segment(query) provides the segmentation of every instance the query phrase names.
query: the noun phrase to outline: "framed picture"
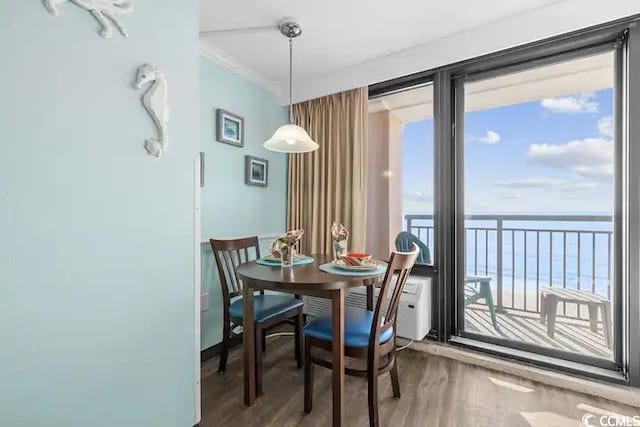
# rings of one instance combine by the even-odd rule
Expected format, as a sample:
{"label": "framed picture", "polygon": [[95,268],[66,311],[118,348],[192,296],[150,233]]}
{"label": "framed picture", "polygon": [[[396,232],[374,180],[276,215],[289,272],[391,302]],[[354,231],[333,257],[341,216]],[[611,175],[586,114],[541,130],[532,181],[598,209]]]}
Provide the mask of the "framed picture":
{"label": "framed picture", "polygon": [[240,147],[244,147],[244,120],[242,117],[221,109],[216,109],[216,137],[217,141],[233,145]]}
{"label": "framed picture", "polygon": [[262,186],[266,187],[268,184],[268,160],[254,157],[250,156],[245,156],[245,182],[247,185]]}

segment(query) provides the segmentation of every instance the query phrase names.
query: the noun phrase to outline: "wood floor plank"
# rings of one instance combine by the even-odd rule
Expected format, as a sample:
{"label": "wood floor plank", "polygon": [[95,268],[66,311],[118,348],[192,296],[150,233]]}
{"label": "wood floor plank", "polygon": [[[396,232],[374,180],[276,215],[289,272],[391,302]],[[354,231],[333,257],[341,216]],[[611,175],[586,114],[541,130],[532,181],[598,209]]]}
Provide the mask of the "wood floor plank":
{"label": "wood floor plank", "polygon": [[[513,376],[448,359],[406,349],[398,354],[401,399],[393,399],[389,375],[380,377],[379,388],[381,425],[386,426],[491,427],[546,427],[551,425],[578,426],[587,406],[628,416],[640,416],[640,410],[605,400],[536,383]],[[217,373],[217,359],[212,359],[202,366],[202,401],[203,417],[201,427],[236,426],[293,427],[323,427],[331,424],[332,415],[331,372],[319,366],[315,368],[314,404],[312,413],[306,415],[303,410],[303,369],[296,369],[293,348],[293,339],[288,337],[270,338],[264,362],[264,393],[250,409],[243,405],[242,352],[237,350],[230,353],[227,370],[224,374]],[[368,426],[367,387],[365,379],[346,377],[346,401],[345,426]]]}

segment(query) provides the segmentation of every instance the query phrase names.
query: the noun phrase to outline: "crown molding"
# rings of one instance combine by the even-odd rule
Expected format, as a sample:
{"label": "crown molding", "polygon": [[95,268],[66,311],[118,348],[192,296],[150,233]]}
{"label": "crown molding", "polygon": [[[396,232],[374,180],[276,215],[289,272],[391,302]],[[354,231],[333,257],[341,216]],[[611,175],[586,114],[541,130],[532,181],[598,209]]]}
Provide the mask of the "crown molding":
{"label": "crown molding", "polygon": [[283,88],[254,69],[242,63],[201,38],[199,47],[200,55],[238,75],[270,92],[276,97],[278,101],[284,105],[289,104],[285,97]]}

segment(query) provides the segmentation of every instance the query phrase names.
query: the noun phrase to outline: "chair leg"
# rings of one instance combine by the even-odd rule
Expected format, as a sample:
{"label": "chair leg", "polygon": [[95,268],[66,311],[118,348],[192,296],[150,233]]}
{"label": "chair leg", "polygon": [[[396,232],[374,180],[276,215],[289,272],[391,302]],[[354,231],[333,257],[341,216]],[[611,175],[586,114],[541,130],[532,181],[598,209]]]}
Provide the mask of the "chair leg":
{"label": "chair leg", "polygon": [[301,308],[299,307],[295,322],[295,355],[298,369],[303,368],[303,360],[304,360],[302,348],[302,342],[303,338],[302,335],[302,331],[304,323],[304,316]]}
{"label": "chair leg", "polygon": [[266,347],[267,335],[267,331],[265,328],[262,332],[262,352],[265,353],[266,353]]}
{"label": "chair leg", "polygon": [[393,396],[398,399],[401,397],[399,381],[396,352],[394,350],[390,355],[390,357],[393,357],[393,365],[389,372],[393,391]]}
{"label": "chair leg", "polygon": [[223,338],[220,355],[218,373],[225,373],[230,343],[230,326],[227,321],[226,324],[223,328]]}
{"label": "chair leg", "polygon": [[309,338],[305,337],[304,342],[305,353],[304,358],[304,409],[305,413],[310,413],[312,409],[313,399],[313,366],[311,358],[311,346]]}
{"label": "chair leg", "polygon": [[481,282],[481,292],[483,295],[487,304],[490,314],[490,316],[494,329],[499,330],[497,323],[494,303],[489,282]]}
{"label": "chair leg", "polygon": [[378,371],[379,363],[377,353],[373,357],[369,356],[367,362],[368,397],[369,419],[369,423],[370,427],[379,427],[378,395]]}
{"label": "chair leg", "polygon": [[263,363],[263,354],[264,334],[265,330],[263,330],[260,326],[256,324],[255,339],[256,340],[255,347],[255,356],[256,376],[255,380],[256,388],[256,397],[262,395],[262,385]]}

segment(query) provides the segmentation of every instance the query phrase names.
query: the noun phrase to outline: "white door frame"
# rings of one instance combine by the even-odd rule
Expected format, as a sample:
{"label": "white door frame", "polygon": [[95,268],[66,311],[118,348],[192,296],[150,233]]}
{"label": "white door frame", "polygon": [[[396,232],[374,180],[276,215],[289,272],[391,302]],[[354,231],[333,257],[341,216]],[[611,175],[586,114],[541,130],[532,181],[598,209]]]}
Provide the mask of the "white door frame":
{"label": "white door frame", "polygon": [[193,252],[194,259],[193,278],[194,324],[194,352],[195,356],[194,361],[195,378],[194,393],[195,404],[194,407],[194,426],[201,422],[201,320],[201,159],[200,155],[194,161],[194,188],[193,199],[194,203],[193,210]]}

